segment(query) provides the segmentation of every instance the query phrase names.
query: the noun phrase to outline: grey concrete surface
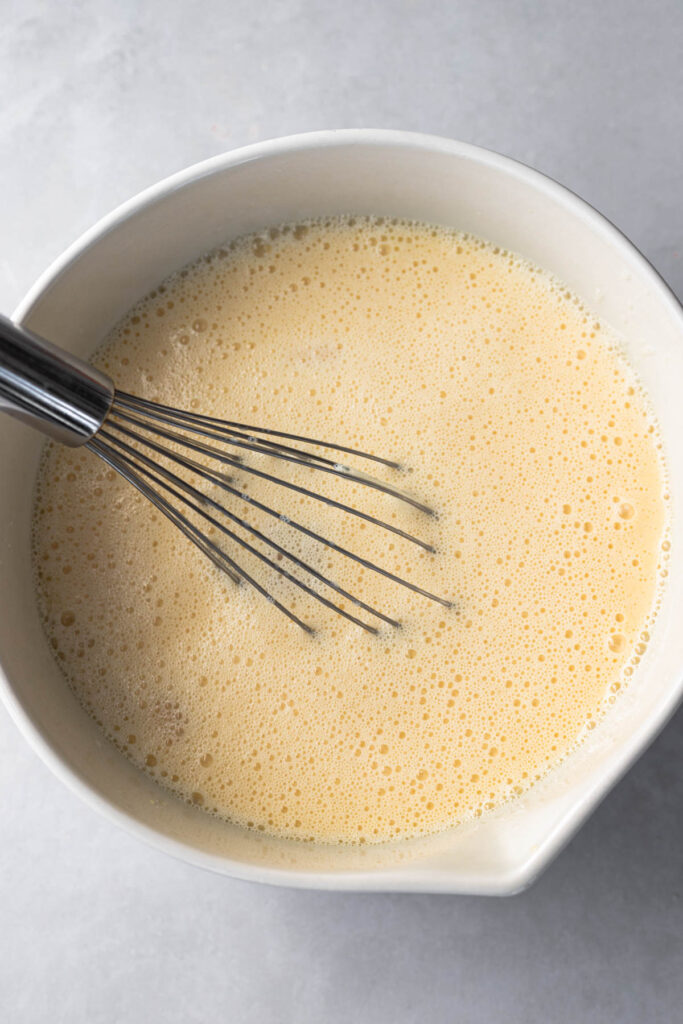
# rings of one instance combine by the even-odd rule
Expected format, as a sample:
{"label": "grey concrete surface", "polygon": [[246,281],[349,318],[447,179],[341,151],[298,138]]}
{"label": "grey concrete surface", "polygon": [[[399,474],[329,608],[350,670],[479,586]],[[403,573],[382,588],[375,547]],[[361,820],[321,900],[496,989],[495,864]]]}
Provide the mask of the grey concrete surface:
{"label": "grey concrete surface", "polygon": [[[45,265],[96,218],[133,193],[178,168],[245,142],[320,127],[384,126],[425,130],[481,144],[536,165],[587,198],[629,234],[681,296],[683,289],[681,250],[683,178],[683,7],[680,0],[603,0],[602,4],[548,0],[224,0],[108,0],[1,0],[0,13],[0,308],[9,312]],[[532,890],[509,900],[421,896],[364,896],[276,890],[215,877],[170,860],[138,843],[86,809],[50,775],[0,708],[0,1020],[20,1024],[315,1022],[505,1024],[669,1024],[683,1019],[683,716],[679,714]]]}

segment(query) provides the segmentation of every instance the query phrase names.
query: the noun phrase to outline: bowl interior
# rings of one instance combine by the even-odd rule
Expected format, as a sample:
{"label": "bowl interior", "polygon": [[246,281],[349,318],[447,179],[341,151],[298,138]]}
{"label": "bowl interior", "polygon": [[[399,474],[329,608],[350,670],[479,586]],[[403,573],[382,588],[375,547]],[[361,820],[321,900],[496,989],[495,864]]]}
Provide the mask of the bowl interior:
{"label": "bowl interior", "polygon": [[23,426],[7,419],[0,435],[0,653],[6,678],[5,696],[16,720],[52,767],[87,800],[133,831],[185,859],[235,875],[291,884],[354,888],[495,892],[515,891],[535,875],[660,727],[680,697],[683,662],[683,636],[673,613],[683,607],[683,574],[679,570],[683,525],[676,514],[683,485],[683,408],[676,383],[683,378],[683,322],[678,304],[636,251],[594,211],[549,180],[503,158],[456,143],[396,133],[320,133],[255,147],[216,159],[164,182],[106,219],[76,245],[40,283],[18,313],[28,326],[72,351],[87,356],[129,307],[173,270],[233,236],[298,218],[350,212],[415,218],[468,231],[522,254],[554,273],[616,329],[654,404],[666,445],[674,512],[669,582],[648,654],[628,691],[581,749],[525,796],[482,821],[427,840],[375,848],[328,848],[271,840],[219,822],[169,796],[122,758],[78,705],[52,659],[36,611],[30,563],[31,502],[42,439]]}

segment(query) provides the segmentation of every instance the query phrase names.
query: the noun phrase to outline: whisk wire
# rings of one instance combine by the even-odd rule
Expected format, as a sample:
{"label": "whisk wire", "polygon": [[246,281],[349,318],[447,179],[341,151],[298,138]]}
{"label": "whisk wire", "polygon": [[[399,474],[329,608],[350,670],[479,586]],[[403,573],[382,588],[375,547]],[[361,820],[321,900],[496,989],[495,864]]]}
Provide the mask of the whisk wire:
{"label": "whisk wire", "polygon": [[[395,628],[401,624],[350,593],[297,556],[244,520],[170,471],[156,464],[124,442],[116,441],[104,429],[101,433],[104,438],[113,441],[125,449],[127,455],[119,451],[119,457],[138,472],[148,477],[229,537],[267,563],[270,567],[325,604],[370,632],[377,633],[376,629],[329,601],[254,548],[208,513],[200,505],[190,501],[186,495],[177,490],[166,481],[171,481],[200,502],[209,505],[234,523],[313,576],[356,606],[376,616]],[[152,467],[167,480],[162,480],[148,466]],[[147,466],[139,466],[134,459],[141,459]]]}
{"label": "whisk wire", "polygon": [[[450,607],[450,602],[393,573],[379,565],[338,544],[268,506],[230,484],[225,477],[182,456],[178,456],[178,460],[183,466],[196,472],[205,479],[243,501],[327,547],[353,560],[365,568],[383,575],[387,579],[446,607]],[[179,486],[213,507],[220,513],[227,516],[287,557],[297,560],[290,552],[229,511],[222,505],[196,489],[181,478],[160,466],[143,454],[118,438],[113,438],[103,430],[102,434],[131,454],[171,479]],[[393,627],[401,623],[345,591],[311,566],[299,560],[301,566],[355,604],[382,619]],[[153,449],[164,454],[164,449],[155,444]]]}
{"label": "whisk wire", "polygon": [[[362,519],[367,522],[380,527],[417,545],[429,553],[434,553],[434,547],[395,525],[382,520],[354,507],[248,464],[238,457],[221,451],[211,446],[190,439],[152,424],[147,424],[138,419],[132,419],[133,424],[139,428],[181,446],[211,457],[224,464],[232,466],[250,474],[269,481]],[[177,461],[182,461],[182,456],[178,456],[147,438],[142,437],[110,416],[106,422],[109,427],[114,427],[134,440],[143,443],[163,455],[169,455]]]}
{"label": "whisk wire", "polygon": [[[397,584],[440,604],[447,608],[451,607],[451,602],[399,576],[380,565],[337,544],[306,526],[266,505],[230,484],[224,476],[209,469],[184,456],[171,454],[161,444],[137,437],[145,444],[160,455],[172,458],[181,465],[197,473],[206,480],[224,489],[229,494],[243,501],[298,530],[311,539],[328,547],[342,555],[375,572],[379,572],[385,579]],[[368,605],[368,609],[393,626],[397,626],[396,621]],[[126,428],[121,428],[116,422],[110,425],[121,429],[131,436],[136,436]],[[223,506],[213,503],[222,512],[229,515]],[[111,438],[117,443],[130,447],[118,438]],[[132,449],[128,449],[140,458],[142,454]],[[185,481],[177,477],[177,482],[183,486]],[[152,465],[160,468],[157,463],[147,460]],[[206,501],[212,501],[205,496],[201,497]],[[321,578],[327,583],[327,578]]]}
{"label": "whisk wire", "polygon": [[245,581],[251,585],[265,598],[305,631],[310,634],[314,632],[313,628],[277,599],[251,575],[245,571],[228,555],[212,542],[171,506],[165,499],[146,484],[137,473],[126,466],[122,457],[109,449],[107,445],[95,438],[86,445],[144,495],[172,521],[182,529],[186,536],[220,568],[224,570],[226,563],[231,570],[232,577],[238,583]]}
{"label": "whisk wire", "polygon": [[[159,488],[302,591],[373,635],[379,630],[324,596],[206,511],[207,506],[357,607],[395,628],[401,623],[350,593],[320,571],[141,450],[140,446],[174,463],[334,551],[420,595],[450,608],[451,602],[343,547],[232,485],[228,476],[158,442],[158,438],[211,459],[224,466],[244,471],[358,517],[434,553],[432,545],[394,525],[337,500],[246,463],[241,455],[225,451],[185,434],[190,434],[335,475],[386,493],[429,515],[435,514],[429,507],[390,485],[317,454],[244,432],[256,429],[175,409],[116,392],[110,413],[88,446],[142,493],[214,563],[236,582],[244,580],[306,632],[313,633],[313,628],[280,601],[160,493]],[[337,445],[326,446],[397,468],[398,464]],[[283,432],[261,432],[310,444],[323,444]]]}
{"label": "whisk wire", "polygon": [[[174,427],[260,454],[284,460],[299,465],[319,470],[380,491],[396,498],[429,515],[435,515],[431,508],[400,489],[366,474],[318,455],[270,442],[262,442],[247,435],[231,432],[224,434],[194,425],[186,425],[169,416],[159,415],[153,418],[169,424]],[[162,430],[130,414],[114,408],[114,415],[143,429],[168,437]],[[186,439],[176,435],[177,443],[188,443]],[[274,478],[278,483],[280,478]],[[215,450],[210,450],[213,455]]]}
{"label": "whisk wire", "polygon": [[116,390],[116,401],[117,405],[144,411],[149,415],[156,417],[163,412],[179,419],[198,424],[211,425],[221,428],[227,432],[234,428],[249,435],[262,434],[337,451],[381,464],[394,469],[400,469],[400,463],[389,459],[339,444],[306,437],[282,431],[244,424],[233,421],[224,420],[176,408],[147,400],[125,392]]}

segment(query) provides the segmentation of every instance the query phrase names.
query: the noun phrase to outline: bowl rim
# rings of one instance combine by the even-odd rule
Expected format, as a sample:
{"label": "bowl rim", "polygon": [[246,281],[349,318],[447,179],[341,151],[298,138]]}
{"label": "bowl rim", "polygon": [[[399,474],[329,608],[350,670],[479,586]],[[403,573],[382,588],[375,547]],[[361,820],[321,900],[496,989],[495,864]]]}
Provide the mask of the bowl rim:
{"label": "bowl rim", "polygon": [[[203,853],[182,840],[170,838],[110,803],[56,753],[34,724],[0,665],[0,696],[21,733],[51,771],[92,809],[150,846],[184,862],[241,880],[298,888],[346,891],[388,891],[506,895],[525,890],[570,840],[587,817],[659,733],[683,697],[683,677],[646,723],[629,738],[618,757],[560,819],[524,862],[494,877],[460,874],[456,879],[443,869],[421,868],[419,861],[399,871],[387,867],[368,871],[307,871],[252,865],[214,854]],[[629,256],[650,290],[680,324],[683,337],[683,306],[652,264],[617,227],[582,198],[547,175],[515,159],[475,145],[434,135],[393,129],[357,128],[313,131],[275,138],[230,150],[191,165],[152,184],[104,215],[64,250],[35,281],[14,311],[13,318],[21,324],[65,271],[110,232],[156,202],[196,182],[233,167],[291,152],[349,146],[398,147],[456,156],[502,172],[534,188],[560,204]]]}

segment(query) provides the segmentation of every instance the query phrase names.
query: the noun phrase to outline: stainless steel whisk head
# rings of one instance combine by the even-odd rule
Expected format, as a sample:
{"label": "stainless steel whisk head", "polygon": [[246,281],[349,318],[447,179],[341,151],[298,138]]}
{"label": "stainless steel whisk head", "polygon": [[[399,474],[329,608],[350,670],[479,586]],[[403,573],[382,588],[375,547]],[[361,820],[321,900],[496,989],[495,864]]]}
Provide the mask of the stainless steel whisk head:
{"label": "stainless steel whisk head", "polygon": [[[111,379],[88,364],[0,316],[0,411],[8,412],[64,444],[87,447],[136,488],[236,584],[244,580],[305,631],[314,630],[233,557],[241,549],[327,607],[374,634],[379,628],[338,604],[281,564],[282,558],[354,607],[395,628],[400,622],[346,590],[314,566],[245,519],[226,505],[228,498],[239,507],[240,502],[391,581],[449,608],[450,602],[346,548],[260,500],[235,483],[230,471],[239,471],[275,484],[381,528],[431,553],[433,546],[396,525],[249,462],[242,453],[266,456],[283,463],[310,469],[383,492],[427,515],[434,515],[428,506],[395,487],[311,449],[319,448],[398,469],[398,463],[341,445],[180,410],[118,391]],[[220,502],[197,486],[193,479],[219,489],[227,497]],[[232,555],[211,538],[217,532],[228,540]]]}

